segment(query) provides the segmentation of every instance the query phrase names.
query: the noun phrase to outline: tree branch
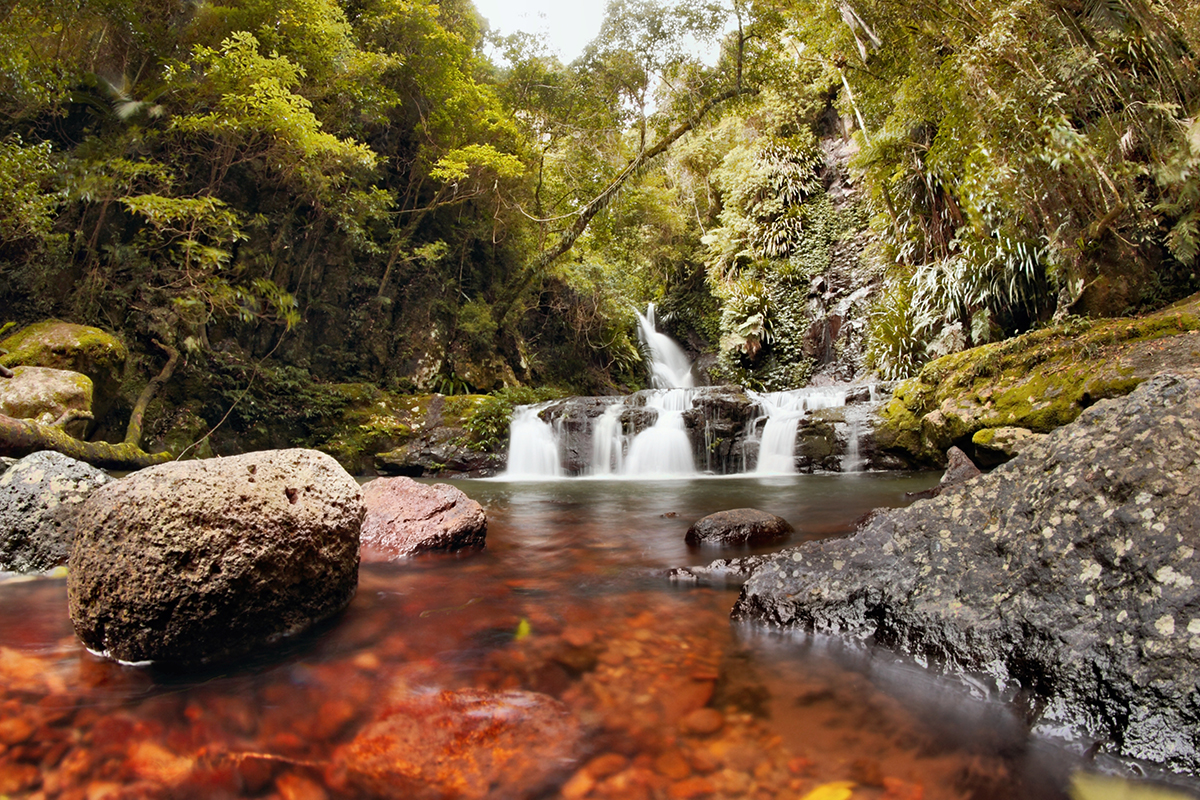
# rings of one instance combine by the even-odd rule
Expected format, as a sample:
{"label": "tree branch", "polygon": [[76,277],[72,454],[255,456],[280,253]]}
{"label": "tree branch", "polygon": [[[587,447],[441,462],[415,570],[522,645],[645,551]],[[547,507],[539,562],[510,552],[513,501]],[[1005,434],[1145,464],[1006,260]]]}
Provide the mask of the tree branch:
{"label": "tree branch", "polygon": [[159,387],[163,385],[172,375],[178,360],[178,350],[154,339],[154,344],[167,353],[168,359],[160,373],[150,381],[141,393],[131,413],[124,440],[124,444],[136,448],[140,446],[145,411]]}
{"label": "tree branch", "polygon": [[61,429],[26,419],[17,419],[0,414],[0,455],[10,457],[22,457],[41,450],[53,450],[72,458],[104,468],[124,470],[138,469],[173,460],[173,455],[169,452],[150,454],[133,445],[126,443],[115,445],[105,442],[85,442],[71,436]]}

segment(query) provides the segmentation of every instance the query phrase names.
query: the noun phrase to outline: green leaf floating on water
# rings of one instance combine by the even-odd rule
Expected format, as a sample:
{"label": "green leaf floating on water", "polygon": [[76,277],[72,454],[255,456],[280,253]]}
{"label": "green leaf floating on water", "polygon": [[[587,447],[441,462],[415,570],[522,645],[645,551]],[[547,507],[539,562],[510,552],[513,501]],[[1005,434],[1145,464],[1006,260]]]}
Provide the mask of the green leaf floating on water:
{"label": "green leaf floating on water", "polygon": [[1191,796],[1159,787],[1133,783],[1120,778],[1100,776],[1086,773],[1077,773],[1073,776],[1070,795],[1073,800],[1191,800]]}

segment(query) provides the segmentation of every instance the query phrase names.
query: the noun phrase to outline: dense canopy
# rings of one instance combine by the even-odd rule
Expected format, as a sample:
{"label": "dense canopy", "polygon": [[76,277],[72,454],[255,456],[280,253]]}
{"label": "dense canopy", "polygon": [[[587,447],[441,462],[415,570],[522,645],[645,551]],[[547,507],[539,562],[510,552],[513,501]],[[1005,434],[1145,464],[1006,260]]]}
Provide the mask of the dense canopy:
{"label": "dense canopy", "polygon": [[[0,323],[55,315],[121,332],[149,353],[153,338],[178,346],[219,404],[254,380],[282,385],[353,381],[450,394],[524,384],[596,392],[645,381],[632,310],[656,300],[675,334],[707,359],[711,377],[774,390],[801,385],[821,364],[806,334],[831,269],[871,292],[864,370],[902,377],[938,353],[1009,336],[1059,315],[1116,314],[1154,307],[1200,289],[1195,270],[1200,243],[1200,8],[1185,0],[840,0],[610,1],[601,33],[576,62],[562,65],[535,36],[494,37],[468,0],[226,0],[198,5],[133,0],[18,0],[5,6],[0,38]],[[716,65],[699,62],[691,44],[722,39]]]}

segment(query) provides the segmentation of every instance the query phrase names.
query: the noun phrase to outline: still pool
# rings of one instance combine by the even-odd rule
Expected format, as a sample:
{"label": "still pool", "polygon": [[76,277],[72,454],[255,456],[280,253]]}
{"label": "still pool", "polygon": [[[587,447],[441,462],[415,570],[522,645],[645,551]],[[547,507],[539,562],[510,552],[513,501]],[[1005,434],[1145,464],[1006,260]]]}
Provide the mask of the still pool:
{"label": "still pool", "polygon": [[584,798],[803,798],[807,796],[901,800],[968,798],[1066,798],[1071,775],[1081,763],[1071,748],[1036,739],[1009,706],[865,645],[733,625],[728,617],[737,589],[673,585],[665,572],[737,553],[688,549],[683,536],[693,520],[718,510],[750,506],[783,516],[795,526],[794,542],[846,534],[871,508],[905,505],[906,493],[929,487],[934,476],[874,473],[672,480],[461,481],[455,484],[486,507],[489,523],[486,551],[362,567],[357,597],[338,620],[231,670],[186,676],[111,663],[86,652],[74,638],[66,613],[65,579],[0,580],[0,798],[275,798],[299,800],[360,796],[343,781],[347,746],[390,702],[439,690],[529,690],[558,698],[584,726],[586,745],[545,797]]}

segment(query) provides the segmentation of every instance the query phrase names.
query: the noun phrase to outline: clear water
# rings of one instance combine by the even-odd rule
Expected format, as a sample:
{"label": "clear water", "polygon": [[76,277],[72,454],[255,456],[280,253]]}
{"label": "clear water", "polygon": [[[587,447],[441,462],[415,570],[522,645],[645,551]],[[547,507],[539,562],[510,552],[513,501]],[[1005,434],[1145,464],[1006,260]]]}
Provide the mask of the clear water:
{"label": "clear water", "polygon": [[[883,652],[830,640],[730,625],[735,589],[674,587],[663,573],[670,566],[707,563],[719,553],[688,549],[683,536],[693,520],[719,510],[750,505],[791,520],[798,541],[844,534],[872,507],[904,505],[905,493],[930,486],[936,475],[855,474],[646,481],[563,480],[540,482],[471,481],[456,483],[487,508],[488,548],[477,554],[430,557],[362,568],[358,593],[346,613],[328,627],[235,668],[198,677],[114,665],[81,649],[67,621],[65,580],[0,581],[0,795],[35,798],[348,797],[329,776],[342,746],[378,714],[388,693],[445,688],[528,689],[557,696],[589,724],[591,753],[621,762],[616,775],[570,782],[569,797],[697,797],[798,798],[829,782],[853,781],[855,799],[1064,798],[1074,758],[1031,737],[1005,705],[977,698]],[[720,711],[725,724],[718,733],[698,735],[681,728],[683,714],[703,704]],[[573,646],[588,650],[587,664],[562,659]]]}

